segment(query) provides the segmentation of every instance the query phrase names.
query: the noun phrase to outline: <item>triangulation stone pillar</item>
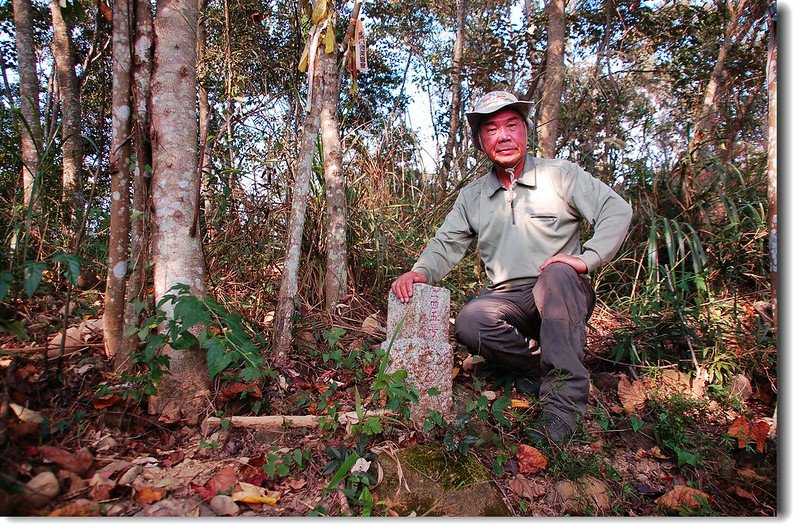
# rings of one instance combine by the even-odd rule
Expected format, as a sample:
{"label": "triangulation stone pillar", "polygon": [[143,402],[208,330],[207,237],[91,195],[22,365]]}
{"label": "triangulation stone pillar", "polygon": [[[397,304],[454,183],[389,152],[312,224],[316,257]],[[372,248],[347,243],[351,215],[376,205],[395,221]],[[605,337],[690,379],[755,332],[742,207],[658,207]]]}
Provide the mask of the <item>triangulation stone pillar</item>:
{"label": "triangulation stone pillar", "polygon": [[[437,410],[447,419],[451,417],[452,403],[452,386],[453,352],[449,339],[450,295],[448,289],[422,284],[414,284],[413,295],[407,304],[402,304],[392,292],[389,296],[387,322],[387,339],[383,344],[383,349],[389,349],[388,371],[406,370],[408,374],[407,382],[419,390],[420,399],[418,404],[411,406],[411,421],[421,427],[427,417],[427,409]],[[396,330],[394,343],[390,342]]]}

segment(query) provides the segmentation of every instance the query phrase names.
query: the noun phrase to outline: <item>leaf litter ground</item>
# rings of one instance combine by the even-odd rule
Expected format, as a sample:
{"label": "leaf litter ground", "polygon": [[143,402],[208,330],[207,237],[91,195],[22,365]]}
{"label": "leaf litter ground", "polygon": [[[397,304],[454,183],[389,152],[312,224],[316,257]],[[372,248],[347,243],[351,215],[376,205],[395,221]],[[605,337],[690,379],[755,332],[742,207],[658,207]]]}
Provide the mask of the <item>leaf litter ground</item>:
{"label": "leaf litter ground", "polygon": [[[3,465],[0,475],[0,511],[1,515],[104,516],[305,516],[311,513],[397,515],[390,502],[367,504],[347,495],[342,485],[330,490],[332,452],[393,450],[421,443],[442,443],[442,434],[427,434],[402,424],[389,424],[360,446],[358,434],[347,434],[344,425],[331,432],[314,427],[261,430],[238,428],[202,430],[197,426],[164,422],[118,390],[98,397],[97,385],[119,383],[102,354],[101,336],[96,323],[75,324],[67,354],[48,359],[41,346],[55,338],[61,317],[46,302],[21,306],[28,341],[5,333],[0,336],[0,368],[3,398],[0,437]],[[488,468],[511,514],[524,516],[600,515],[605,516],[661,516],[674,515],[775,516],[778,511],[774,395],[762,386],[744,398],[722,400],[693,385],[693,379],[671,368],[633,369],[607,361],[610,332],[618,315],[606,310],[593,325],[604,329],[591,334],[587,362],[594,375],[587,419],[568,446],[540,451],[526,444],[523,429],[536,413],[536,402],[516,393],[503,378],[474,364],[462,351],[456,355],[454,381],[467,405],[482,397],[513,401],[498,415],[473,420],[482,443],[468,451]],[[345,328],[335,350],[318,329],[331,324],[307,315],[299,334],[302,345],[279,380],[267,384],[215,383],[209,414],[219,411],[224,415],[321,413],[335,401],[340,410],[353,410],[356,393],[367,396],[376,365],[347,357],[373,352],[383,337],[377,310],[369,306],[364,313],[346,313],[337,326]]]}

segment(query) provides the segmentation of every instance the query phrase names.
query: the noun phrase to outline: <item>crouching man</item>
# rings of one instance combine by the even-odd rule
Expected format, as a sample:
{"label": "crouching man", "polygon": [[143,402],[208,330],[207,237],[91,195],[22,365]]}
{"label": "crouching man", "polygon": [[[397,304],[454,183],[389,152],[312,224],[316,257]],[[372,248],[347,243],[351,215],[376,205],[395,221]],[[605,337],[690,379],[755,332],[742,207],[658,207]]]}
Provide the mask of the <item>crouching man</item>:
{"label": "crouching man", "polygon": [[[589,373],[582,363],[586,338],[586,324],[594,308],[595,296],[587,274],[612,260],[622,244],[631,221],[632,207],[610,188],[575,164],[564,160],[535,158],[527,153],[527,140],[533,126],[528,116],[534,103],[519,100],[509,92],[495,91],[480,97],[467,117],[475,146],[485,153],[494,166],[489,172],[462,188],[452,210],[411,269],[392,283],[392,291],[404,303],[412,296],[414,283],[433,284],[443,278],[463,257],[475,239],[491,286],[466,305],[456,318],[455,337],[473,353],[514,374],[517,390],[538,395],[544,408],[527,432],[533,444],[561,443],[570,439],[584,413],[589,398]],[[593,227],[593,236],[580,246],[580,224],[585,218]],[[540,356],[533,355],[531,341],[539,342]]]}

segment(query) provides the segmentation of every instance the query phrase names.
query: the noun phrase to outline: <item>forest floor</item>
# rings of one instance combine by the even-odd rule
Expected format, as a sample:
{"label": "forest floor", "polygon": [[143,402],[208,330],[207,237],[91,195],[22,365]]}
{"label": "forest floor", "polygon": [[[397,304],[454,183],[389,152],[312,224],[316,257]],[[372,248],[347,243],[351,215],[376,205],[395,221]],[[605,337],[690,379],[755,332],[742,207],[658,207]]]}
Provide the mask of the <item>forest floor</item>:
{"label": "forest floor", "polygon": [[[460,350],[456,353],[453,379],[459,413],[451,424],[431,420],[419,431],[402,419],[380,418],[337,422],[335,412],[352,412],[386,403],[386,389],[374,384],[380,369],[381,318],[373,306],[363,305],[333,324],[306,316],[294,340],[302,345],[282,371],[264,382],[215,381],[206,415],[222,417],[222,427],[175,422],[147,413],[147,404],[136,400],[137,390],[114,374],[103,352],[99,305],[83,298],[83,319],[70,325],[64,356],[45,349],[46,342],[59,342],[63,316],[55,299],[46,297],[19,305],[16,332],[0,332],[0,459],[0,516],[254,516],[365,515],[380,516],[458,514],[440,510],[434,504],[416,505],[381,487],[386,461],[417,445],[439,448],[449,465],[477,460],[505,506],[500,514],[519,516],[739,516],[772,517],[778,515],[776,423],[774,417],[776,386],[739,375],[722,387],[709,385],[672,367],[635,368],[609,360],[609,338],[622,315],[601,308],[592,319],[587,365],[592,373],[592,391],[586,418],[568,445],[539,450],[527,445],[524,430],[538,412],[537,401],[517,393],[510,379],[485,368]],[[259,428],[231,425],[233,415],[334,415],[310,426]],[[466,477],[454,485],[455,490],[471,485]],[[429,475],[433,484],[443,483],[434,475]]]}

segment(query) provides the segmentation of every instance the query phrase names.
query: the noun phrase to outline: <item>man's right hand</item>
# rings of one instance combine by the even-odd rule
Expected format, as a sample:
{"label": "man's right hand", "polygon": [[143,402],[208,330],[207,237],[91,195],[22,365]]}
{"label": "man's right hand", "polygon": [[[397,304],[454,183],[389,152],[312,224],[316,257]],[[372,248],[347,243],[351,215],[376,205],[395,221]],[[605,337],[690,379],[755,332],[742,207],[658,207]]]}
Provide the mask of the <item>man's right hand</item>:
{"label": "man's right hand", "polygon": [[405,273],[392,283],[391,288],[394,293],[402,303],[407,303],[413,294],[413,283],[427,283],[427,278],[423,274],[411,271]]}

